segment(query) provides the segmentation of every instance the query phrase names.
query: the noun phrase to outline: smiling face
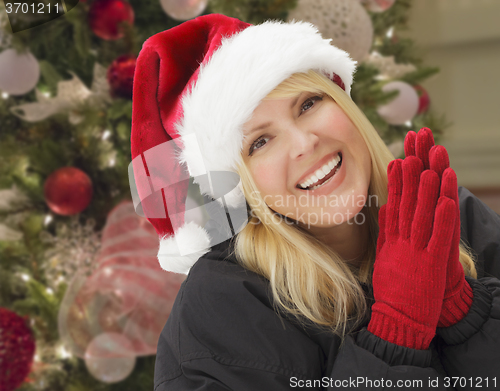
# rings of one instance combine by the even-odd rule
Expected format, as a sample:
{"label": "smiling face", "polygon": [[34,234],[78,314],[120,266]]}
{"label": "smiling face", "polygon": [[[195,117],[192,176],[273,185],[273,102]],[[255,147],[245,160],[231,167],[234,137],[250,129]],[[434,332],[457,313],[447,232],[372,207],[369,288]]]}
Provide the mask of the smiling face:
{"label": "smiling face", "polygon": [[[263,199],[272,210],[308,226],[321,227],[333,227],[351,220],[363,207],[366,201],[371,174],[371,160],[367,146],[359,131],[336,102],[327,95],[320,95],[316,93],[303,92],[294,97],[281,99],[266,99],[256,108],[251,119],[243,127],[244,136],[242,156]],[[304,190],[297,186],[301,184],[312,189]],[[320,169],[327,173],[318,175]]]}

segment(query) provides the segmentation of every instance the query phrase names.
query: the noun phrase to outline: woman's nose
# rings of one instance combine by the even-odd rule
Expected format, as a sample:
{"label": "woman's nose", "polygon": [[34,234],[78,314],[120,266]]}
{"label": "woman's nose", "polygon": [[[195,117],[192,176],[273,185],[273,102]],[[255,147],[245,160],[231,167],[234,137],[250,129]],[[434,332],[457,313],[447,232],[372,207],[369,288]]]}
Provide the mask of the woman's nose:
{"label": "woman's nose", "polygon": [[291,127],[289,134],[290,150],[291,158],[296,158],[313,152],[317,146],[319,142],[319,137],[315,133],[310,130],[297,127]]}

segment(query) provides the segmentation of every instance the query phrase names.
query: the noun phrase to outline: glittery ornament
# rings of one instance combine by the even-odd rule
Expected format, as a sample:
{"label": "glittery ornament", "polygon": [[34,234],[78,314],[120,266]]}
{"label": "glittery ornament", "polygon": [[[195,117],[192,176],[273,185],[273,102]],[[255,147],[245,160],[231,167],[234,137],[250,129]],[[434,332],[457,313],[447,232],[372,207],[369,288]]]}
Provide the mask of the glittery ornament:
{"label": "glittery ornament", "polygon": [[165,13],[174,19],[179,21],[183,21],[194,18],[202,14],[206,7],[209,0],[160,0],[161,7],[162,7]]}
{"label": "glittery ornament", "polygon": [[122,55],[113,61],[109,67],[107,73],[107,79],[111,89],[112,97],[120,97],[128,99],[132,99],[133,81],[134,74],[136,63],[136,56],[128,55]]}
{"label": "glittery ornament", "polygon": [[23,95],[29,92],[37,85],[40,74],[40,69],[38,61],[30,52],[18,53],[13,49],[6,49],[0,53],[0,90],[8,93],[12,95]]}
{"label": "glittery ornament", "polygon": [[373,37],[373,28],[371,19],[364,8],[358,1],[348,0],[299,0],[297,7],[289,13],[288,20],[291,21],[292,19],[310,22],[316,26],[324,38],[331,38],[334,45],[348,52],[354,60],[361,61],[367,56],[372,45]]}
{"label": "glittery ornament", "polygon": [[361,3],[365,5],[365,6],[369,11],[378,13],[383,12],[387,10],[392,7],[395,2],[395,0],[361,0]]}
{"label": "glittery ornament", "polygon": [[127,23],[131,25],[134,23],[134,12],[132,7],[127,1],[121,0],[96,0],[91,6],[88,15],[88,19],[89,25],[93,32],[99,37],[106,40],[115,40],[123,37],[123,27],[119,25],[122,23]]}
{"label": "glittery ornament", "polygon": [[101,246],[100,233],[95,231],[95,219],[90,219],[86,220],[85,224],[80,224],[78,220],[78,216],[71,216],[69,224],[63,223],[57,223],[54,236],[47,231],[40,232],[40,240],[49,247],[44,254],[44,259],[47,261],[42,264],[41,269],[49,286],[55,291],[61,281],[67,282],[75,275],[77,271],[81,271],[86,276],[90,275],[94,269],[93,261]]}
{"label": "glittery ornament", "polygon": [[384,92],[388,92],[398,90],[399,94],[389,103],[378,108],[377,111],[380,116],[390,124],[395,125],[402,125],[409,121],[411,121],[417,113],[419,103],[419,99],[417,93],[413,87],[407,83],[400,81],[394,81],[385,85],[382,89]]}
{"label": "glittery ornament", "polygon": [[57,170],[50,175],[45,182],[44,187],[44,194],[46,203],[53,212],[63,216],[73,215],[81,212],[87,207],[91,200],[93,192],[92,183],[88,175],[81,170],[73,167],[64,167]]}
{"label": "glittery ornament", "polygon": [[0,307],[0,390],[5,391],[11,391],[17,389],[24,381],[26,377],[30,372],[33,360],[35,349],[35,341],[33,335],[24,318],[5,308]]}
{"label": "glittery ornament", "polygon": [[380,71],[380,74],[385,76],[391,79],[396,79],[400,78],[406,74],[416,71],[418,69],[412,64],[400,64],[395,62],[394,56],[389,56],[385,57],[379,54],[380,53],[372,52],[365,60],[365,62],[374,66]]}

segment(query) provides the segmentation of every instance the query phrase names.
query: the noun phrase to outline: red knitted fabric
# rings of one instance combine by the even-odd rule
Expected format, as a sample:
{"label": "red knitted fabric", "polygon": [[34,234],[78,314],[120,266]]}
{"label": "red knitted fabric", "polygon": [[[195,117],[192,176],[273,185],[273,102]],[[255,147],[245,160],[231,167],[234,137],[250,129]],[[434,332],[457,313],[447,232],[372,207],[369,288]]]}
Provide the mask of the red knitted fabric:
{"label": "red knitted fabric", "polygon": [[394,344],[417,349],[427,349],[436,331],[436,327],[440,316],[446,281],[446,266],[452,237],[448,233],[453,230],[456,218],[456,206],[453,200],[445,196],[439,197],[440,182],[436,172],[429,170],[423,171],[423,163],[419,158],[412,156],[404,160],[398,159],[391,162],[388,167],[388,202],[380,209],[379,220],[379,233],[373,277],[373,287],[375,302],[372,307],[372,316],[368,327],[368,331]]}
{"label": "red knitted fabric", "polygon": [[422,128],[417,134],[412,131],[408,133],[405,139],[405,156],[416,156],[421,159],[424,164],[424,169],[430,169],[434,171],[439,175],[441,181],[440,196],[446,196],[454,200],[456,204],[456,211],[457,221],[454,227],[451,247],[447,267],[447,276],[445,292],[441,315],[438,323],[438,327],[448,327],[458,322],[465,317],[469,310],[473,300],[473,294],[470,285],[466,282],[463,268],[459,260],[460,226],[460,213],[458,195],[458,189],[456,175],[449,165],[449,158],[446,150],[443,146],[434,146],[434,139],[431,130],[427,128]]}

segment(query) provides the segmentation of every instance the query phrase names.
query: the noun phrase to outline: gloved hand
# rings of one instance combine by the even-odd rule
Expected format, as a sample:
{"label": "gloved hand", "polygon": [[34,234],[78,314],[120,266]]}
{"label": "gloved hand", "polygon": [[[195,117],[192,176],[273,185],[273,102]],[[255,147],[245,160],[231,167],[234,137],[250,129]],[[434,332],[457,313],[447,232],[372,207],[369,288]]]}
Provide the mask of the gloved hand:
{"label": "gloved hand", "polygon": [[368,327],[368,331],[394,344],[417,349],[427,349],[435,333],[441,310],[446,284],[446,270],[452,236],[448,234],[454,227],[456,219],[456,202],[445,195],[439,197],[440,182],[437,173],[431,170],[423,170],[422,161],[413,155],[404,160],[398,159],[391,162],[388,167],[388,202],[379,210],[379,234],[372,282],[375,301],[372,307],[372,315]]}
{"label": "gloved hand", "polygon": [[438,323],[438,327],[447,327],[452,325],[463,319],[468,312],[473,300],[473,293],[471,288],[465,279],[464,271],[459,259],[460,227],[460,216],[457,180],[455,172],[449,166],[449,158],[446,150],[443,146],[439,146],[434,145],[434,140],[431,129],[423,128],[417,133],[409,131],[404,141],[405,157],[415,156],[421,159],[424,165],[424,169],[430,169],[435,171],[439,176],[441,180],[441,184],[440,195],[449,197],[455,201],[457,220],[453,229],[453,235],[447,269],[447,278],[442,311]]}

